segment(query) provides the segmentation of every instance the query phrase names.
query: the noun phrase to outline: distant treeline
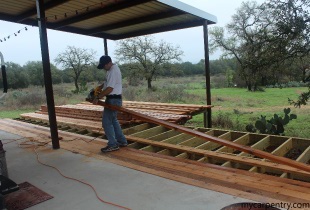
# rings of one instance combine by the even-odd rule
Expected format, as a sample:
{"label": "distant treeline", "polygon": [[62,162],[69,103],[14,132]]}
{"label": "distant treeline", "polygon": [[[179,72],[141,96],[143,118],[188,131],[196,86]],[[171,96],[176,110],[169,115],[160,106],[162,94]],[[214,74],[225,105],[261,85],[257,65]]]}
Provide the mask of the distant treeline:
{"label": "distant treeline", "polygon": [[[32,85],[37,86],[44,86],[43,69],[41,61],[31,61],[22,66],[18,64],[11,62],[6,63],[8,83],[9,88],[16,89],[21,88],[25,88]],[[211,76],[219,77],[220,75],[224,80],[225,86],[231,86],[236,84],[240,87],[244,86],[243,80],[239,78],[237,62],[233,59],[210,60],[210,70]],[[162,77],[177,77],[197,75],[205,75],[205,70],[204,59],[195,64],[190,62],[176,63],[168,63],[163,65],[161,71],[155,76]],[[291,81],[301,81],[299,70],[290,69],[293,71],[282,72],[282,75],[276,74],[273,78],[261,77],[261,85],[274,85],[282,82],[285,83]],[[51,63],[52,80],[53,84],[66,83],[72,83],[74,80],[74,71],[71,69],[67,69],[61,70]],[[104,75],[104,71],[97,69],[95,63],[80,75],[79,80],[81,84],[89,82],[102,82]],[[124,79],[130,78],[129,71],[126,71],[126,65],[120,65]],[[4,87],[1,79],[0,84],[0,88]]]}

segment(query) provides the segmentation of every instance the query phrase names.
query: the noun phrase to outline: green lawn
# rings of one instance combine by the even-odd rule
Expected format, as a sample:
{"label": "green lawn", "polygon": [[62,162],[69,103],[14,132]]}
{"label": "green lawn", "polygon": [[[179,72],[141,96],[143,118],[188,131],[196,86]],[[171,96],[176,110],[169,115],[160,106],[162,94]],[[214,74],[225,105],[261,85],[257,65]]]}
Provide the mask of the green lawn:
{"label": "green lawn", "polygon": [[[285,135],[289,136],[293,136],[306,138],[310,138],[310,120],[309,116],[310,112],[310,107],[309,105],[296,108],[288,103],[288,98],[295,100],[301,92],[307,91],[307,88],[285,88],[281,89],[277,88],[269,88],[262,92],[250,92],[245,89],[237,88],[224,88],[220,89],[211,89],[212,104],[214,107],[212,110],[212,118],[213,120],[220,115],[227,115],[233,122],[235,126],[231,129],[245,130],[245,126],[250,123],[255,125],[255,122],[261,115],[266,116],[268,120],[275,114],[282,116],[284,116],[283,108],[291,108],[291,113],[297,114],[297,119],[290,122],[285,128]],[[204,89],[197,89],[187,89],[188,93],[205,97],[206,94]],[[201,114],[200,116],[195,116],[190,122],[197,126],[202,126],[201,122],[203,118]]]}
{"label": "green lawn", "polygon": [[1,111],[0,114],[0,118],[17,118],[21,115],[20,114],[24,113],[33,112],[36,110],[32,110],[27,109],[23,110],[13,110]]}

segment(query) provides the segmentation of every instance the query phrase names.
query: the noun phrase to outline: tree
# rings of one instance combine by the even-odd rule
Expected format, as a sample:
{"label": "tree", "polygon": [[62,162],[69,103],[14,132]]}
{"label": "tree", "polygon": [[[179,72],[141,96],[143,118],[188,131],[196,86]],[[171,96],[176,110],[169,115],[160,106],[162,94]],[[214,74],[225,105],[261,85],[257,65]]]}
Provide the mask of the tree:
{"label": "tree", "polygon": [[44,83],[43,70],[42,62],[40,61],[28,61],[23,67],[27,72],[29,76],[30,84],[35,85],[39,85],[43,87],[44,87]]}
{"label": "tree", "polygon": [[229,37],[225,38],[226,35],[224,29],[218,27],[211,30],[211,41],[210,45],[212,50],[218,47],[222,48],[225,52],[223,56],[235,57],[240,65],[239,70],[240,76],[244,79],[249,90],[255,90],[258,84],[264,85],[269,81],[278,82],[280,77],[284,77],[292,71],[293,66],[291,61],[303,57],[308,57],[310,50],[310,18],[309,14],[310,0],[271,0],[259,6],[256,2],[246,2],[238,9],[236,14],[232,18],[232,22],[226,26]]}
{"label": "tree", "polygon": [[218,48],[222,48],[224,51],[223,57],[231,58],[235,57],[239,65],[239,73],[246,83],[248,90],[253,91],[257,89],[258,82],[264,69],[265,71],[270,65],[270,60],[266,58],[270,55],[270,51],[266,50],[265,40],[261,38],[261,34],[267,34],[269,25],[265,23],[268,21],[268,10],[263,6],[259,5],[255,2],[243,2],[241,7],[237,11],[237,12],[232,18],[232,22],[226,26],[229,37],[225,39],[225,32],[224,28],[218,27],[213,28],[210,32],[211,41],[210,42],[210,51],[212,52]]}
{"label": "tree", "polygon": [[175,60],[180,60],[180,56],[183,55],[183,51],[180,50],[179,47],[174,47],[167,43],[161,40],[159,43],[155,42],[152,36],[144,36],[122,40],[117,43],[117,48],[115,52],[116,55],[119,56],[119,61],[129,64],[128,63],[132,64],[130,68],[128,68],[133,75],[136,76],[141,75],[139,76],[147,80],[148,89],[152,89],[152,82],[154,78],[158,75],[162,69],[162,64]]}
{"label": "tree", "polygon": [[310,16],[309,12],[310,6],[310,0],[273,0],[265,4],[266,8],[271,11],[270,15],[270,19],[274,21],[272,26],[270,29],[272,35],[268,37],[269,42],[272,42],[274,46],[278,49],[284,49],[281,59],[285,59],[295,57],[301,57],[308,56],[310,51]]}
{"label": "tree", "polygon": [[75,90],[77,93],[80,92],[79,82],[79,78],[80,78],[82,72],[86,71],[89,67],[89,66],[93,65],[94,61],[94,55],[97,53],[95,52],[96,51],[79,48],[72,46],[68,46],[65,52],[64,52],[60,54],[56,57],[55,62],[57,64],[61,64],[64,68],[70,70],[67,72],[70,72],[69,76],[73,78],[76,90]]}
{"label": "tree", "polygon": [[[210,63],[210,69],[211,75],[222,74],[224,74],[225,73],[227,69],[229,69],[233,70],[234,74],[237,70],[236,59],[219,59],[215,60],[211,60]],[[201,60],[199,63],[200,66],[201,64],[204,68],[204,60]]]}
{"label": "tree", "polygon": [[276,21],[273,28],[273,32],[271,38],[273,40],[278,40],[276,47],[277,46],[285,45],[285,53],[279,58],[283,60],[288,59],[294,60],[298,67],[301,74],[302,81],[308,84],[308,91],[301,94],[296,102],[289,99],[290,103],[298,107],[302,105],[306,105],[310,97],[310,77],[308,73],[309,71],[310,43],[310,0],[273,0],[265,5],[273,11],[271,14],[272,18]]}
{"label": "tree", "polygon": [[53,84],[59,84],[63,82],[63,71],[59,70],[54,64],[50,64],[51,68],[51,70],[52,80]]}
{"label": "tree", "polygon": [[[196,75],[200,74],[201,75],[205,73],[204,71],[204,66],[197,64],[191,64],[193,63],[186,61],[188,62],[181,63],[180,68],[181,66],[181,69],[184,73],[184,75]],[[202,66],[203,68],[201,68]]]}
{"label": "tree", "polygon": [[170,77],[179,77],[184,76],[184,72],[182,70],[182,64],[178,63],[168,63],[168,62],[162,65],[162,66],[164,70],[161,75],[163,76]]}
{"label": "tree", "polygon": [[[21,88],[27,88],[29,85],[29,77],[24,68],[19,65],[19,64],[11,62],[7,62],[6,64],[7,76],[8,84],[8,88],[16,89]],[[2,83],[0,84],[1,86],[2,84]]]}

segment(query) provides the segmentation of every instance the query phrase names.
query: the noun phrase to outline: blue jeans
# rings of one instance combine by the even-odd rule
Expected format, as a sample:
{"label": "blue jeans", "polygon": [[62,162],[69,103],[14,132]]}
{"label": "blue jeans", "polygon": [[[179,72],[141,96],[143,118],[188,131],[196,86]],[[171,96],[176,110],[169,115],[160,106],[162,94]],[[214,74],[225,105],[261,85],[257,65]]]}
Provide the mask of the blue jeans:
{"label": "blue jeans", "polygon": [[[127,141],[123,133],[120,125],[117,119],[117,111],[112,110],[108,108],[104,108],[102,119],[102,125],[104,129],[106,137],[107,137],[108,141],[108,146],[113,147],[118,146],[118,144],[127,144]],[[116,99],[112,98],[114,99],[107,99],[105,102],[108,104],[118,106],[122,106],[122,99]]]}

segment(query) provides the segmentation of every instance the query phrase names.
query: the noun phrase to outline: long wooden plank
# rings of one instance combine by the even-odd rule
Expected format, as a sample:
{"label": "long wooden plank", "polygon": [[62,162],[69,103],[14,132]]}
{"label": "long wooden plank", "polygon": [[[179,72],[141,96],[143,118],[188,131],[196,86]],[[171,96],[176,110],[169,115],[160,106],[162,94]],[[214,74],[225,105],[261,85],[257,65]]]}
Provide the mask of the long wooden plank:
{"label": "long wooden plank", "polygon": [[[157,105],[168,106],[183,107],[200,108],[211,108],[214,106],[212,105],[203,105],[187,104],[178,104],[162,103],[155,103]],[[127,104],[145,104],[149,105],[154,104],[153,102],[147,102],[131,101],[124,101],[122,102],[126,105]]]}
{"label": "long wooden plank", "polygon": [[[243,145],[238,144],[234,142],[228,141],[215,137],[208,135],[204,133],[193,130],[171,123],[160,120],[143,115],[124,108],[115,106],[109,105],[99,100],[98,104],[105,107],[122,112],[128,113],[138,118],[146,121],[164,126],[168,128],[177,130],[186,133],[199,137],[206,139],[208,141],[212,141],[220,144],[226,146],[248,153],[252,155],[255,155],[259,157],[268,159],[269,160],[296,168],[303,170],[307,172],[310,172],[310,166],[306,164],[294,161],[287,158],[276,156],[272,154],[259,150]],[[90,102],[92,102],[90,100],[86,99]]]}
{"label": "long wooden plank", "polygon": [[[80,119],[67,118],[65,117],[56,116],[56,117],[58,124],[62,124],[61,123],[72,126],[73,127],[81,128],[94,129],[101,129],[102,127],[102,123],[97,121],[84,120]],[[34,119],[41,120],[46,122],[50,122],[48,120],[48,115],[33,113],[27,113],[19,115],[23,118],[28,119]]]}

